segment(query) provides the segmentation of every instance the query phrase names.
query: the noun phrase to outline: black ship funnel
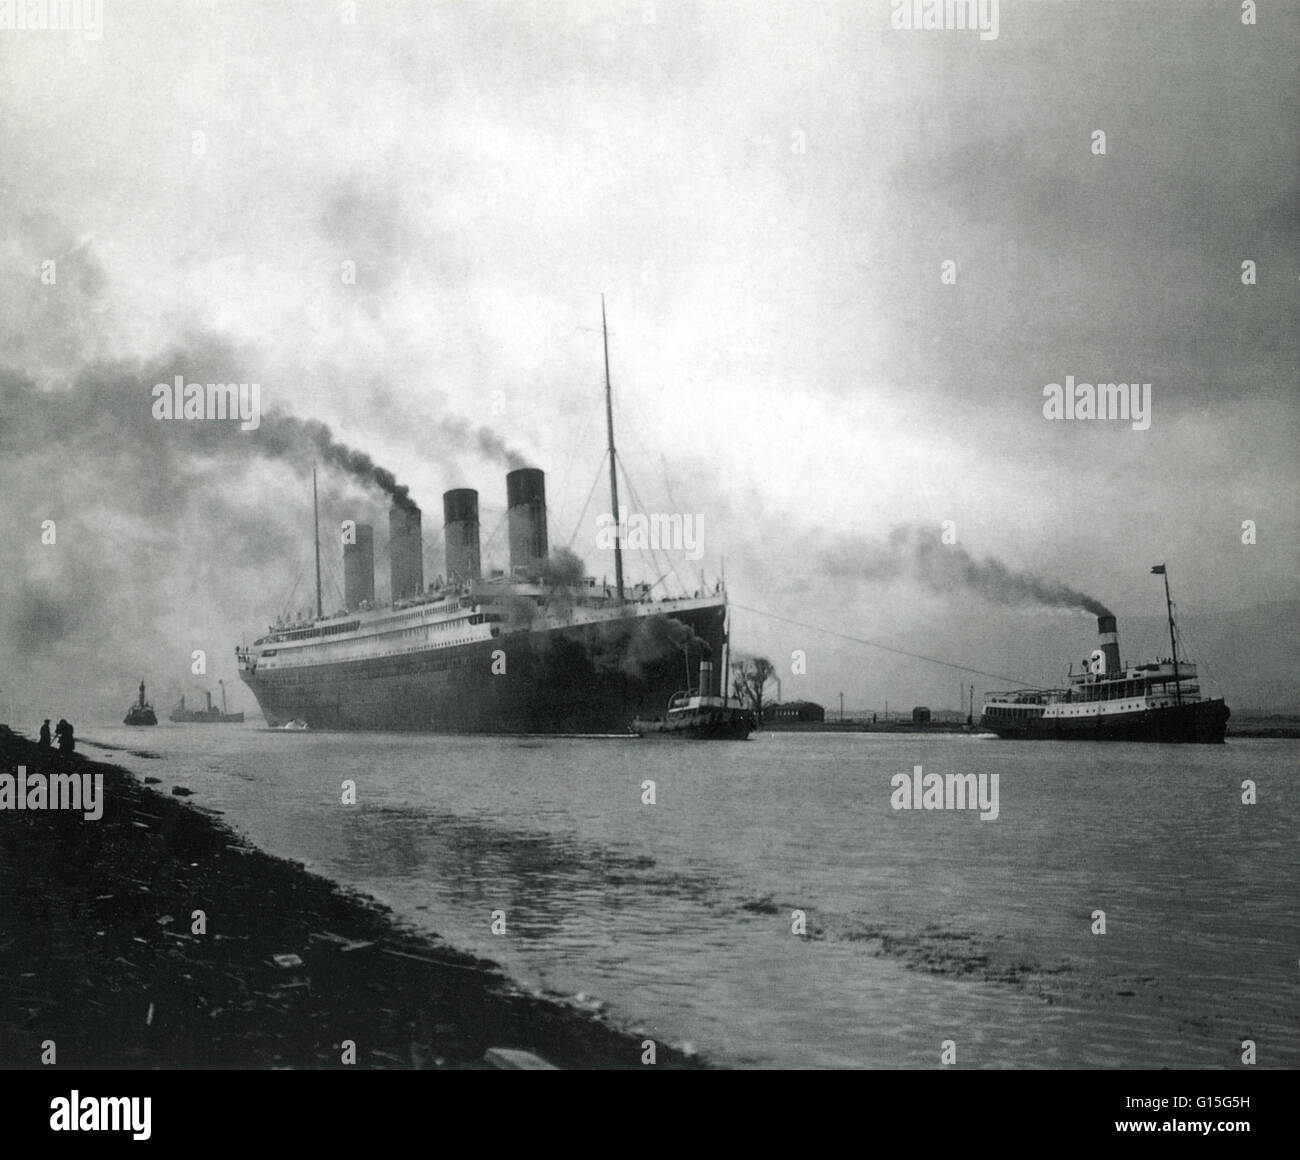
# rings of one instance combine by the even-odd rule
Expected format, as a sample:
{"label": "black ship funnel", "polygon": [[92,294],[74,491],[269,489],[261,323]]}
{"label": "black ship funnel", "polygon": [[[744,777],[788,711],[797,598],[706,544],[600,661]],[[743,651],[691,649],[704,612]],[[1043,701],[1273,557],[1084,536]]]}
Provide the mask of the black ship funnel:
{"label": "black ship funnel", "polygon": [[528,576],[537,576],[548,557],[548,546],[544,472],[534,468],[520,468],[507,474],[508,531],[511,573],[515,574],[521,570]]}
{"label": "black ship funnel", "polygon": [[443,494],[445,537],[445,554],[448,583],[459,584],[481,578],[479,509],[477,490],[461,488],[448,491]]}
{"label": "black ship funnel", "polygon": [[355,527],[355,543],[345,542],[343,546],[345,605],[349,611],[356,611],[363,602],[375,603],[374,581],[374,538],[372,525],[357,523]]}
{"label": "black ship funnel", "polygon": [[391,597],[393,601],[418,595],[423,591],[422,527],[421,512],[417,507],[394,507],[389,512],[390,539],[389,543],[390,561]]}
{"label": "black ship funnel", "polygon": [[1105,674],[1111,676],[1119,675],[1121,669],[1120,656],[1117,633],[1117,622],[1115,616],[1107,614],[1098,617],[1098,628],[1100,640],[1100,650],[1103,654],[1105,659]]}

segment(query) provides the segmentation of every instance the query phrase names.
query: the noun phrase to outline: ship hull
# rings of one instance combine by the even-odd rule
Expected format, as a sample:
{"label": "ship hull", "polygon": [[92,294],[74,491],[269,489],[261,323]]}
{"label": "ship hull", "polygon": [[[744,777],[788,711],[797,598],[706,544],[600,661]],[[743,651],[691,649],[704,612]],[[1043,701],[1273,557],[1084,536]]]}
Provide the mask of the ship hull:
{"label": "ship hull", "polygon": [[1220,743],[1224,741],[1230,711],[1222,699],[1213,699],[1151,709],[1072,716],[1039,716],[1010,721],[995,719],[986,714],[981,719],[982,727],[1008,739],[1073,740],[1103,740],[1182,743]]}
{"label": "ship hull", "polygon": [[630,617],[617,621],[511,633],[464,645],[397,656],[240,673],[270,726],[279,727],[293,720],[304,720],[312,730],[400,730],[457,733],[602,733],[626,735],[630,718],[658,713],[701,658],[699,642],[685,648],[669,639],[647,640],[643,627],[647,621],[668,619],[686,627],[716,658],[722,647],[724,606],[712,606],[674,611],[669,618]]}

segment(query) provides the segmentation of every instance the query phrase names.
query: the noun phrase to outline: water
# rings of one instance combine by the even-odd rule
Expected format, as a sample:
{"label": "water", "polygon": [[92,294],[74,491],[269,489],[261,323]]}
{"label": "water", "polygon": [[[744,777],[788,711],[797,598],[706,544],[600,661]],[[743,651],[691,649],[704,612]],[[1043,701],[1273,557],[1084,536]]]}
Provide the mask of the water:
{"label": "water", "polygon": [[[954,1041],[959,1067],[1240,1067],[1241,1041],[1254,1039],[1260,1067],[1300,1066],[1300,1024],[1294,1004],[1300,817],[1295,741],[1239,740],[1220,747],[1002,741],[961,735],[759,734],[746,743],[285,733],[249,726],[86,727],[87,737],[160,754],[157,760],[86,750],[189,788],[259,846],[380,899],[415,925],[500,963],[521,984],[603,1004],[611,1018],[662,1042],[688,1043],[721,1065],[774,1067],[938,1067],[943,1041]],[[918,765],[927,773],[999,774],[1000,817],[986,823],[973,811],[893,811],[889,779]],[[340,804],[343,780],[356,781],[357,805]],[[1257,783],[1258,805],[1241,804],[1244,780]],[[493,911],[505,911],[506,935],[492,934]],[[807,935],[792,934],[796,909],[805,912]],[[654,780],[656,805],[643,804],[643,781]],[[1095,910],[1105,911],[1106,934],[1092,934]]]}

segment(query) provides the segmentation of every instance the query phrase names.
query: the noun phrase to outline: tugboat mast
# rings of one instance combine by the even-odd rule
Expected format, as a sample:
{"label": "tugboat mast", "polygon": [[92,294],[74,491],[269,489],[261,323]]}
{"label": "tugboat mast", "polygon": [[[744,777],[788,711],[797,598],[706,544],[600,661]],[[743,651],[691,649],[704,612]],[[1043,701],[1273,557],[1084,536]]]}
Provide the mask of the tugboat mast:
{"label": "tugboat mast", "polygon": [[607,327],[604,296],[602,293],[602,323],[606,384],[606,405],[610,478],[611,509],[614,522],[615,542],[616,593],[620,605],[624,599],[624,584],[622,554],[619,526],[619,506],[617,484],[616,457],[612,416],[612,390],[610,381]]}
{"label": "tugboat mast", "polygon": [[1166,594],[1168,622],[1174,671],[1176,699],[1177,703],[1181,706],[1181,689],[1174,622],[1172,608],[1172,603],[1166,566],[1163,564],[1152,568],[1152,572],[1163,575]]}

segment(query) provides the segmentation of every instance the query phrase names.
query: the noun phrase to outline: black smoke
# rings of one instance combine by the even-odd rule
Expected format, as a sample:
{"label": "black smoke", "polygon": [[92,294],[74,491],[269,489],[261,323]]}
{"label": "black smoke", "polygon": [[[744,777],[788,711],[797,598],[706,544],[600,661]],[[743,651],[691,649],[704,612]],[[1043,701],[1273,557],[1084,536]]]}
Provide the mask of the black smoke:
{"label": "black smoke", "polygon": [[[372,522],[371,501],[413,506],[408,489],[389,468],[342,440],[322,421],[292,412],[255,355],[210,335],[197,335],[155,359],[89,360],[42,380],[0,364],[0,540],[8,582],[0,587],[0,670],[13,674],[5,684],[6,706],[18,705],[18,726],[33,712],[117,720],[142,675],[164,705],[188,687],[227,682],[234,709],[256,709],[234,672],[233,645],[242,638],[249,642],[280,614],[315,605],[309,476],[313,463],[321,464],[321,519],[326,608],[336,606],[330,570],[341,583],[340,555],[330,522],[348,515]],[[260,427],[242,431],[240,422],[153,418],[154,386],[173,383],[178,374],[187,382],[261,382]],[[451,459],[468,451],[512,466],[520,458],[494,432],[433,416],[421,434],[430,454]],[[208,674],[190,673],[192,651],[201,649],[208,657]],[[45,523],[57,529],[48,543],[41,539]]]}
{"label": "black smoke", "polygon": [[513,448],[497,433],[485,426],[475,426],[455,418],[443,418],[439,422],[444,434],[448,439],[471,444],[484,458],[504,464],[510,471],[529,466],[529,460],[524,455]]}
{"label": "black smoke", "polygon": [[251,445],[260,455],[300,460],[307,451],[314,451],[325,464],[344,472],[358,482],[378,489],[388,497],[394,506],[408,510],[420,510],[409,494],[409,488],[399,482],[391,471],[375,463],[370,456],[335,439],[329,427],[319,420],[303,419],[287,413],[273,411],[263,416],[260,429],[247,433]]}
{"label": "black smoke", "polygon": [[572,589],[579,588],[583,585],[586,569],[583,560],[568,548],[561,547],[552,551],[547,560],[543,562],[541,569],[543,582],[550,588]]}
{"label": "black smoke", "polygon": [[655,614],[633,620],[607,622],[599,629],[590,649],[590,658],[596,670],[619,674],[630,679],[642,679],[650,666],[668,663],[681,663],[686,686],[692,682],[701,656],[708,656],[709,645],[696,635],[690,627],[672,618]]}
{"label": "black smoke", "polygon": [[1111,614],[1101,601],[1062,582],[1015,569],[992,557],[977,558],[960,545],[943,543],[939,527],[912,525],[893,528],[884,540],[847,541],[822,554],[821,563],[824,574],[871,583],[882,583],[899,580],[916,582],[933,594],[956,597],[972,594],[992,603],[1010,606],[1039,606],[1083,611],[1098,616]]}

